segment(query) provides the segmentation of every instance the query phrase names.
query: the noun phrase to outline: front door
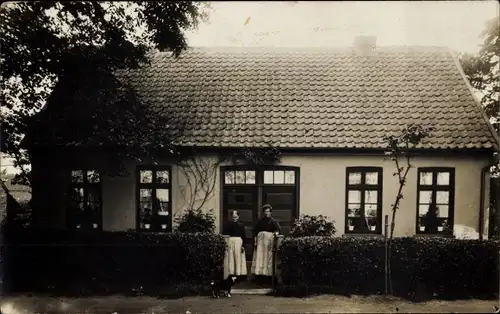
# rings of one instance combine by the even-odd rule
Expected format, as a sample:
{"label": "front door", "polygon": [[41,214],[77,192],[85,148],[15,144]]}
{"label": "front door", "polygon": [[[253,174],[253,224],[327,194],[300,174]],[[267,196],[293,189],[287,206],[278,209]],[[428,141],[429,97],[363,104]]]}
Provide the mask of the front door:
{"label": "front door", "polygon": [[237,166],[233,167],[222,167],[222,188],[223,192],[222,213],[222,228],[231,220],[231,214],[232,210],[237,210],[240,214],[240,221],[244,224],[246,231],[246,236],[244,242],[247,260],[251,262],[253,251],[253,229],[259,219],[263,217],[261,209],[264,204],[270,204],[273,208],[272,216],[279,221],[281,228],[282,234],[288,235],[291,229],[294,220],[298,215],[298,169],[291,167],[271,167],[257,166],[253,167]]}

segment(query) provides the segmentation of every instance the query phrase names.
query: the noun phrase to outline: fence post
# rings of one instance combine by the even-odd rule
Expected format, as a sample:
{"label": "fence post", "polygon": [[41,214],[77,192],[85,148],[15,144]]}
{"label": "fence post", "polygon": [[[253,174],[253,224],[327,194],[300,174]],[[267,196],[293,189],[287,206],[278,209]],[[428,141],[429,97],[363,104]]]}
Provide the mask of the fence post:
{"label": "fence post", "polygon": [[388,227],[388,215],[385,215],[384,220],[384,230],[385,250],[385,260],[384,258],[385,264],[385,294],[388,295],[388,243],[387,239]]}

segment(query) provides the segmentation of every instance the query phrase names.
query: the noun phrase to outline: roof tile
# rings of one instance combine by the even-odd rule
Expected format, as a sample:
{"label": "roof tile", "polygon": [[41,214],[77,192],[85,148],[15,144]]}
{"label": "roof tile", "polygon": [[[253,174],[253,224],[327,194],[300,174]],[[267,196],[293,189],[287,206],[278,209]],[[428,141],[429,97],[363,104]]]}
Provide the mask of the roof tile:
{"label": "roof tile", "polygon": [[381,145],[383,135],[395,135],[405,124],[417,122],[431,126],[435,129],[420,147],[427,148],[494,148],[495,139],[469,91],[451,54],[446,48],[426,47],[377,48],[375,56],[367,58],[355,55],[350,49],[296,48],[190,48],[178,58],[168,57],[166,53],[158,53],[148,68],[118,73],[131,83],[142,97],[160,113],[167,117],[172,116],[172,134],[178,133],[181,125],[185,126],[176,142],[183,145],[239,147],[244,146],[266,146],[270,139],[277,147],[354,148],[375,148]]}

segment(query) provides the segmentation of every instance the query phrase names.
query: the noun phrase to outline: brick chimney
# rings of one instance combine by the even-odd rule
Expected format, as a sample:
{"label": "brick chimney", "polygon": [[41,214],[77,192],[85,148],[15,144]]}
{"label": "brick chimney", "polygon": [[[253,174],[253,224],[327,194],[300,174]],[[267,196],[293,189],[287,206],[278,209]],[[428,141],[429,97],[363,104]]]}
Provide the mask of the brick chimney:
{"label": "brick chimney", "polygon": [[353,49],[354,47],[354,52],[359,55],[366,56],[374,55],[375,54],[376,44],[376,36],[357,36],[354,38]]}

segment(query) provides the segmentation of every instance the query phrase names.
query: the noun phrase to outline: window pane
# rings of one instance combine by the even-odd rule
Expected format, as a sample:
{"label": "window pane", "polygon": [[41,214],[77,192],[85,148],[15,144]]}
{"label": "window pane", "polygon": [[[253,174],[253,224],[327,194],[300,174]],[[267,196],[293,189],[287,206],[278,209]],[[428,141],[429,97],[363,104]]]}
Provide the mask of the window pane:
{"label": "window pane", "polygon": [[361,191],[354,190],[350,190],[348,193],[348,203],[361,203]]}
{"label": "window pane", "polygon": [[100,202],[100,196],[101,198],[100,191],[100,190],[96,188],[92,188],[90,187],[88,188],[87,189],[87,200],[91,202]]}
{"label": "window pane", "polygon": [[140,183],[152,183],[152,178],[153,172],[150,170],[140,170]]}
{"label": "window pane", "polygon": [[366,191],[365,192],[365,204],[368,203],[377,203],[377,201],[378,191],[368,190]]}
{"label": "window pane", "polygon": [[167,170],[156,171],[156,182],[159,183],[168,183],[169,181],[169,171]]}
{"label": "window pane", "polygon": [[277,184],[284,184],[284,171],[274,171],[274,183]]}
{"label": "window pane", "polygon": [[419,203],[422,204],[430,204],[432,199],[432,191],[420,191],[419,194]]}
{"label": "window pane", "polygon": [[437,208],[437,213],[438,217],[443,218],[448,218],[449,216],[449,206],[445,205],[438,205]]}
{"label": "window pane", "polygon": [[360,215],[360,211],[361,205],[359,204],[348,204],[348,217],[359,217]]}
{"label": "window pane", "polygon": [[361,184],[361,173],[359,172],[352,172],[348,174],[348,181],[350,185]]}
{"label": "window pane", "polygon": [[72,200],[76,202],[82,202],[84,197],[84,189],[82,188],[73,188],[72,191]]}
{"label": "window pane", "polygon": [[143,202],[151,202],[152,200],[152,190],[150,189],[140,189],[140,201]]}
{"label": "window pane", "polygon": [[450,173],[448,172],[439,172],[437,175],[437,185],[449,185],[450,183],[449,181],[450,177]]}
{"label": "window pane", "polygon": [[373,185],[377,185],[378,183],[378,173],[376,172],[367,172],[365,175],[365,183],[368,184]]}
{"label": "window pane", "polygon": [[273,182],[273,171],[269,171],[268,170],[264,171],[264,183],[267,184],[272,184]]}
{"label": "window pane", "polygon": [[232,171],[226,171],[225,174],[225,184],[233,184],[235,183],[234,176],[234,172]]}
{"label": "window pane", "polygon": [[169,202],[169,190],[167,189],[157,189],[156,192],[156,197],[158,201],[163,202]]}
{"label": "window pane", "polygon": [[87,179],[89,183],[99,183],[100,181],[100,176],[98,171],[94,170],[90,170],[88,171],[87,172]]}
{"label": "window pane", "polygon": [[285,183],[288,184],[295,184],[295,171],[285,171]]}
{"label": "window pane", "polygon": [[423,204],[425,205],[419,205],[419,216],[421,216],[426,215],[429,210],[429,205],[427,204]]}
{"label": "window pane", "polygon": [[245,182],[245,171],[235,171],[235,183],[238,184],[244,184]]}
{"label": "window pane", "polygon": [[83,181],[83,171],[81,170],[73,170],[72,173],[72,182],[75,183],[82,183]]}
{"label": "window pane", "polygon": [[158,205],[158,215],[163,216],[167,216],[169,215],[168,208],[169,203],[167,202],[160,202]]}
{"label": "window pane", "polygon": [[420,175],[420,185],[432,185],[432,172],[421,172]]}
{"label": "window pane", "polygon": [[365,216],[366,218],[371,217],[377,217],[377,205],[371,204],[367,204],[369,205],[365,205]]}
{"label": "window pane", "polygon": [[246,171],[246,183],[249,184],[254,184],[256,183],[255,178],[255,171]]}
{"label": "window pane", "polygon": [[150,217],[152,213],[152,203],[150,202],[141,202],[140,205],[140,212],[141,220],[142,220],[147,217]]}
{"label": "window pane", "polygon": [[356,223],[357,220],[359,220],[359,218],[354,217],[352,218],[348,218],[347,222],[348,226],[348,230],[350,231],[354,231],[354,227]]}
{"label": "window pane", "polygon": [[448,204],[449,202],[449,192],[447,191],[437,191],[436,196],[436,204]]}

